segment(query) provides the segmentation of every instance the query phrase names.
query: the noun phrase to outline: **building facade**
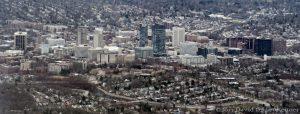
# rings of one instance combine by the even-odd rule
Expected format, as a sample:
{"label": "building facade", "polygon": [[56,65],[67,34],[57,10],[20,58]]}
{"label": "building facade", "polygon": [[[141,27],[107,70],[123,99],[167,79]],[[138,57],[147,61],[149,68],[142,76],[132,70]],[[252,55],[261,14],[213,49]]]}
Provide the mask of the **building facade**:
{"label": "building facade", "polygon": [[100,47],[104,47],[105,45],[105,43],[103,37],[103,29],[101,28],[96,28],[94,31],[93,43],[94,47],[95,48]]}
{"label": "building facade", "polygon": [[80,58],[88,58],[88,51],[91,47],[87,45],[80,45],[74,48],[76,49],[74,51],[75,57]]}
{"label": "building facade", "polygon": [[118,53],[114,52],[110,52],[108,51],[109,52],[98,53],[97,56],[97,62],[101,64],[113,64],[117,62]]}
{"label": "building facade", "polygon": [[64,46],[66,44],[65,39],[60,38],[56,39],[52,38],[47,38],[47,40],[46,40],[50,47],[51,46]]}
{"label": "building facade", "polygon": [[239,48],[243,50],[247,53],[253,53],[254,51],[255,41],[255,37],[251,36],[243,36],[245,37],[231,38],[226,38],[226,45],[229,47],[235,48]]}
{"label": "building facade", "polygon": [[63,61],[59,61],[54,63],[49,63],[48,66],[48,73],[55,74],[59,74],[63,71],[61,70],[71,70],[73,66],[73,64],[68,62]]}
{"label": "building facade", "polygon": [[173,27],[172,31],[173,29],[173,36],[172,43],[173,47],[178,48],[181,42],[185,42],[185,28],[175,27]]}
{"label": "building facade", "polygon": [[213,55],[217,55],[218,53],[218,48],[212,47],[211,47],[202,46],[198,48],[197,55],[200,55],[206,58],[207,58],[207,55],[212,54]]}
{"label": "building facade", "polygon": [[14,46],[15,50],[26,50],[27,42],[27,33],[25,32],[16,32],[14,35]]}
{"label": "building facade", "polygon": [[267,55],[270,56],[273,54],[272,49],[272,39],[256,39],[255,42],[255,53],[259,56]]}
{"label": "building facade", "polygon": [[77,36],[77,45],[86,44],[90,43],[89,42],[87,38],[88,34],[88,28],[83,26],[81,27],[79,27],[77,33],[78,31]]}
{"label": "building facade", "polygon": [[199,43],[193,42],[184,42],[180,43],[180,46],[179,51],[180,55],[186,55],[184,54],[195,55],[193,56],[197,55],[198,49],[200,45]]}
{"label": "building facade", "polygon": [[151,47],[139,47],[135,48],[135,59],[145,59],[149,57],[153,57],[153,48]]}
{"label": "building facade", "polygon": [[147,43],[148,39],[148,27],[146,25],[142,24],[140,24],[139,33],[139,47],[145,47]]}
{"label": "building facade", "polygon": [[274,53],[279,54],[284,54],[286,52],[287,48],[287,43],[285,39],[281,38],[275,38],[274,40],[273,38],[273,43],[272,48],[274,49],[272,49]]}
{"label": "building facade", "polygon": [[243,53],[242,50],[243,49],[237,48],[229,48],[228,50],[228,54],[234,56],[235,56],[239,55]]}
{"label": "building facade", "polygon": [[181,64],[189,66],[193,66],[198,67],[205,64],[206,61],[204,57],[202,56],[196,56],[188,55],[184,55],[180,57],[180,60]]}
{"label": "building facade", "polygon": [[157,57],[165,56],[167,55],[166,52],[166,27],[163,25],[156,24],[152,26],[152,38],[153,48],[154,56]]}
{"label": "building facade", "polygon": [[88,50],[88,61],[97,61],[97,58],[98,54],[103,53],[109,52],[108,51],[108,49],[100,48],[92,48]]}

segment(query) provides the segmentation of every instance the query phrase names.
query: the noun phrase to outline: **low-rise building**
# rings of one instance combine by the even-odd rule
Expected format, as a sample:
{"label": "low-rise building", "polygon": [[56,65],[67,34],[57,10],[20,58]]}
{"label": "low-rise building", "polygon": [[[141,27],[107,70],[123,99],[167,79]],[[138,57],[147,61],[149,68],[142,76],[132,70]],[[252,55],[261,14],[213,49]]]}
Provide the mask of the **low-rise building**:
{"label": "low-rise building", "polygon": [[41,54],[48,54],[50,51],[50,45],[48,44],[40,44],[39,47]]}
{"label": "low-rise building", "polygon": [[51,46],[59,46],[57,45],[61,46],[64,46],[65,44],[65,39],[59,38],[55,39],[57,38],[47,38],[47,40],[46,40],[50,47]]}
{"label": "low-rise building", "polygon": [[80,45],[76,47],[75,46],[74,54],[75,52],[75,57],[80,58],[88,58],[88,51],[91,47],[92,46],[84,45]]}
{"label": "low-rise building", "polygon": [[126,43],[132,40],[133,39],[129,36],[116,36],[116,38],[114,38],[114,41],[117,43]]}
{"label": "low-rise building", "polygon": [[43,28],[43,30],[49,32],[54,33],[59,32],[63,32],[69,27],[62,25],[44,25]]}
{"label": "low-rise building", "polygon": [[287,48],[287,41],[285,39],[281,38],[274,38],[273,41],[272,49],[275,55],[276,54],[282,54],[286,52]]}
{"label": "low-rise building", "polygon": [[25,51],[19,50],[7,50],[4,52],[0,52],[0,55],[5,56],[23,56],[24,52]]}
{"label": "low-rise building", "polygon": [[179,50],[180,54],[180,55],[184,55],[187,54],[195,56],[197,55],[198,49],[200,45],[199,43],[193,42],[182,42],[184,43],[180,43],[180,52]]}
{"label": "low-rise building", "polygon": [[4,64],[0,64],[0,74],[9,74],[18,73],[20,69],[20,67],[19,66],[15,66]]}
{"label": "low-rise building", "polygon": [[135,55],[133,54],[118,54],[116,57],[117,64],[118,63],[129,63],[134,61],[135,59]]}
{"label": "low-rise building", "polygon": [[217,57],[216,55],[212,54],[208,54],[207,56],[206,63],[209,64],[214,64],[218,62]]}
{"label": "low-rise building", "polygon": [[27,59],[23,59],[22,61],[21,59],[20,70],[21,71],[31,71],[32,69],[33,63],[34,62]]}
{"label": "low-rise building", "polygon": [[73,65],[74,64],[64,61],[58,61],[54,63],[49,63],[48,66],[48,73],[55,74],[59,74],[63,71],[61,70],[71,70]]}
{"label": "low-rise building", "polygon": [[101,64],[112,64],[116,63],[117,59],[118,53],[114,52],[106,51],[102,53],[98,53],[97,56],[97,62],[99,62]]}
{"label": "low-rise building", "polygon": [[138,31],[134,30],[135,31],[120,31],[122,30],[118,31],[118,35],[121,36],[130,37],[134,37],[138,35]]}
{"label": "low-rise building", "polygon": [[99,53],[100,54],[103,53],[101,54],[106,53],[108,52],[108,49],[102,48],[90,48],[88,51],[88,61],[97,61],[97,57]]}
{"label": "low-rise building", "polygon": [[182,55],[184,56],[180,56],[180,60],[182,64],[189,66],[200,66],[204,64],[205,64],[206,61],[204,57],[203,56],[199,56],[187,55]]}
{"label": "low-rise building", "polygon": [[150,57],[153,57],[153,48],[151,47],[139,47],[135,48],[135,59],[146,59]]}
{"label": "low-rise building", "polygon": [[209,39],[207,36],[200,36],[193,34],[187,34],[186,37],[187,41],[195,42],[202,43],[209,43],[210,40]]}
{"label": "low-rise building", "polygon": [[79,61],[74,61],[73,64],[73,71],[77,73],[82,73],[86,71],[88,67],[88,62],[86,61],[81,60]]}
{"label": "low-rise building", "polygon": [[224,65],[233,65],[234,64],[234,60],[233,59],[235,58],[231,57],[219,57],[221,58],[217,58],[219,59],[221,64]]}
{"label": "low-rise building", "polygon": [[240,66],[245,67],[249,66],[249,65],[253,64],[254,61],[252,57],[241,57],[240,56],[239,61]]}
{"label": "low-rise building", "polygon": [[243,49],[237,48],[228,48],[228,54],[231,55],[236,56],[234,55],[239,55],[243,53],[242,50]]}

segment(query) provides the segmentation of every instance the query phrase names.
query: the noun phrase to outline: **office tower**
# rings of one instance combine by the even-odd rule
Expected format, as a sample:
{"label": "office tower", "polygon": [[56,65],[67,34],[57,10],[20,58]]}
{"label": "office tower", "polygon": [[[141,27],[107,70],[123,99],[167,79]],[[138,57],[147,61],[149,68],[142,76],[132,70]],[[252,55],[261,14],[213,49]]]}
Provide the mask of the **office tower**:
{"label": "office tower", "polygon": [[254,50],[255,48],[255,53],[259,56],[267,55],[270,56],[272,55],[272,39],[256,39],[255,41],[255,45]]}
{"label": "office tower", "polygon": [[230,47],[236,48],[240,48],[246,51],[248,51],[253,52],[254,48],[255,37],[249,36],[243,36],[245,37],[230,38],[226,38],[226,45]]}
{"label": "office tower", "polygon": [[180,44],[180,43],[185,41],[185,28],[173,27],[173,36],[172,43],[173,47],[178,48]]}
{"label": "office tower", "polygon": [[140,24],[139,33],[139,47],[145,47],[147,43],[148,37],[148,27],[144,24]]}
{"label": "office tower", "polygon": [[14,35],[14,46],[15,50],[26,50],[27,42],[27,33],[25,32],[16,32]]}
{"label": "office tower", "polygon": [[165,42],[166,38],[166,32],[165,28],[166,29],[164,25],[156,24],[152,26],[152,38],[153,48],[154,56],[157,57],[166,56]]}
{"label": "office tower", "polygon": [[197,55],[200,55],[206,58],[209,56],[207,55],[217,55],[218,51],[218,49],[214,47],[204,47],[202,46],[198,48]]}
{"label": "office tower", "polygon": [[88,28],[83,26],[78,28],[77,44],[78,45],[84,44],[88,44],[89,43],[87,39],[88,33]]}
{"label": "office tower", "polygon": [[199,47],[201,48],[198,48],[197,55],[200,55],[206,58],[207,58],[208,52],[207,48],[203,47]]}
{"label": "office tower", "polygon": [[100,47],[104,47],[105,45],[105,43],[103,37],[103,29],[101,28],[96,28],[94,32],[94,36],[93,40],[94,46],[95,48]]}
{"label": "office tower", "polygon": [[287,43],[285,39],[281,38],[274,38],[273,41],[273,45],[272,45],[273,47],[272,51],[276,54],[284,54],[282,53],[286,52],[287,48],[287,44],[286,46]]}

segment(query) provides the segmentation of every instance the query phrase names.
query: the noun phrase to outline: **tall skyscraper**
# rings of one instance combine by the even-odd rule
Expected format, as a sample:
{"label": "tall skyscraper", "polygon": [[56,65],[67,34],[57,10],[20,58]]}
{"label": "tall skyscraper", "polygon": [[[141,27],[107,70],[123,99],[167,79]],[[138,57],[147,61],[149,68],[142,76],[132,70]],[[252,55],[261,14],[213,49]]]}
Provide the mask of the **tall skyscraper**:
{"label": "tall skyscraper", "polygon": [[145,47],[147,43],[148,37],[147,39],[148,35],[148,28],[146,24],[140,24],[139,33],[139,47]]}
{"label": "tall skyscraper", "polygon": [[105,45],[105,43],[103,37],[103,29],[101,28],[96,28],[94,31],[94,36],[93,40],[94,46],[95,48],[100,47],[104,47]]}
{"label": "tall skyscraper", "polygon": [[256,39],[255,41],[255,45],[254,49],[256,54],[259,56],[267,55],[270,56],[273,54],[272,50],[272,46],[273,44],[272,39]]}
{"label": "tall skyscraper", "polygon": [[185,28],[174,27],[172,28],[173,30],[173,36],[172,43],[173,47],[178,48],[180,45],[180,43],[185,41]]}
{"label": "tall skyscraper", "polygon": [[25,32],[16,32],[14,35],[14,48],[17,50],[26,50],[27,42],[27,33]]}
{"label": "tall skyscraper", "polygon": [[165,47],[166,41],[165,41],[166,39],[166,27],[164,25],[156,24],[152,26],[152,38],[153,48],[154,56],[157,57],[166,56],[166,54],[167,56]]}
{"label": "tall skyscraper", "polygon": [[88,34],[88,28],[84,26],[80,27],[79,26],[77,33],[78,31],[77,38],[77,45],[86,44],[88,44],[89,43],[87,38]]}

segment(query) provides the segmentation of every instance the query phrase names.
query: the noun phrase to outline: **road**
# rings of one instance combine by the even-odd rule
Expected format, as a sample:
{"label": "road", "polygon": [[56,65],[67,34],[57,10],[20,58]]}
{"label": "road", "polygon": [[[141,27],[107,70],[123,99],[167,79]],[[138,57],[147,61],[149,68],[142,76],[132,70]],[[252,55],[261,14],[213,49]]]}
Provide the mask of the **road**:
{"label": "road", "polygon": [[137,99],[129,97],[118,95],[110,93],[103,89],[99,87],[96,88],[98,89],[101,94],[102,92],[102,95],[109,96],[109,97],[121,100],[128,101],[136,101]]}
{"label": "road", "polygon": [[[163,103],[151,101],[145,100],[138,100],[138,99],[125,96],[115,94],[111,93],[108,92],[100,87],[97,87],[98,91],[99,92],[101,96],[105,96],[114,99],[116,99],[120,101],[119,104],[135,104],[144,103],[153,106],[164,106],[173,107],[173,104],[169,103]],[[243,104],[252,103],[263,104],[267,106],[270,105],[270,104],[264,101],[256,99],[250,98],[248,98],[254,102],[243,102],[239,101],[227,103],[217,104],[212,104],[210,105],[223,106],[241,105]],[[175,105],[176,108],[180,108],[195,109],[205,109],[206,105]],[[18,85],[25,85],[30,84],[28,85],[45,84],[58,84],[63,82],[36,82],[32,83],[32,82],[30,83],[18,83]],[[225,87],[224,89],[226,90]]]}
{"label": "road", "polygon": [[[119,101],[118,104],[138,104],[142,103],[147,104],[153,106],[162,106],[173,107],[173,104],[169,103],[163,103],[151,101],[145,100],[137,100],[137,99],[125,96],[118,95],[111,93],[110,93],[99,87],[97,87],[101,93],[112,98],[118,99],[124,101]],[[266,102],[260,101],[255,99],[254,102],[246,101],[237,101],[228,103],[216,104],[211,104],[209,105],[223,106],[223,107],[236,105],[240,105],[252,103],[264,104]],[[175,105],[176,108],[180,108],[195,109],[205,109],[206,107],[206,105]]]}

